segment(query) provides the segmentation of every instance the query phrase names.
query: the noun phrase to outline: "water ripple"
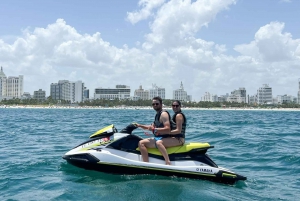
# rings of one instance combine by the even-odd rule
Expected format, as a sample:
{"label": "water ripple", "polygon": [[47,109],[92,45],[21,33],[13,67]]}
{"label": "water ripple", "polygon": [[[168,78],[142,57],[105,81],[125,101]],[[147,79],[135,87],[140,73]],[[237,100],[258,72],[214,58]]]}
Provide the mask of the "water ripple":
{"label": "water ripple", "polygon": [[[154,114],[152,110],[104,110],[44,109],[0,109],[0,137],[1,141],[0,170],[0,200],[7,200],[100,200],[184,200],[189,199],[200,200],[296,200],[300,195],[297,189],[300,184],[300,156],[299,152],[300,136],[300,112],[252,111],[233,111],[195,110],[188,110],[184,112],[188,118],[187,141],[196,141],[207,142],[216,147],[208,152],[211,158],[220,166],[228,168],[248,177],[247,182],[240,182],[231,186],[206,181],[172,177],[165,177],[153,175],[114,175],[80,169],[67,164],[60,156],[76,145],[87,139],[89,135],[101,128],[110,124],[115,124],[117,128],[121,129],[132,121],[146,124],[153,121]],[[137,130],[136,134],[145,137],[141,130]]]}

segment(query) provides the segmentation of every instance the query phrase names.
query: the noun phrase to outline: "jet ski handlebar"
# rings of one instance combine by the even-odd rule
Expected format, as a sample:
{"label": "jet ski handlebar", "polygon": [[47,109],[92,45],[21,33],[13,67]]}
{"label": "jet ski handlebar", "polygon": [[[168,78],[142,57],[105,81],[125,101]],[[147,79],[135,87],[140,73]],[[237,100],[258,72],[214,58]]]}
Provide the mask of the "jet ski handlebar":
{"label": "jet ski handlebar", "polygon": [[132,134],[132,131],[138,128],[137,125],[137,123],[132,123],[130,124],[121,130],[120,133],[123,133]]}

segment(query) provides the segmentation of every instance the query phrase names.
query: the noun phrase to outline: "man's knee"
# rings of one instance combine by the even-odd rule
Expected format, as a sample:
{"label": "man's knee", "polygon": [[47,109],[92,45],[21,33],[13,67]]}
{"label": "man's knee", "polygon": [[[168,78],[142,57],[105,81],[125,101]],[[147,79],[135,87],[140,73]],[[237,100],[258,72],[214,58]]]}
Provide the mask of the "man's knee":
{"label": "man's knee", "polygon": [[140,140],[138,144],[139,148],[140,147],[146,146],[147,143],[148,145],[149,141],[145,139],[144,140]]}
{"label": "man's knee", "polygon": [[157,143],[155,144],[159,146],[163,145],[163,141],[162,140],[158,140],[154,143]]}
{"label": "man's knee", "polygon": [[138,145],[139,147],[144,146],[144,143],[142,139],[141,141],[139,141]]}

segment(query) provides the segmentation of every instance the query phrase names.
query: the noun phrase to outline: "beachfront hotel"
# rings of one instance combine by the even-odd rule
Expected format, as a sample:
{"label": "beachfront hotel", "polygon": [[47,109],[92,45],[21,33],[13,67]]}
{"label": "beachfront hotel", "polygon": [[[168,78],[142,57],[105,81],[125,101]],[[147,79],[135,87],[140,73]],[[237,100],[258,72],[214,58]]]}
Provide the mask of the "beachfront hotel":
{"label": "beachfront hotel", "polygon": [[116,88],[102,88],[100,87],[95,89],[94,95],[94,99],[129,99],[130,97],[130,91],[131,91],[129,86],[123,85],[116,85]]}
{"label": "beachfront hotel", "polygon": [[299,77],[298,82],[299,86],[298,95],[298,104],[300,104],[300,79]]}
{"label": "beachfront hotel", "polygon": [[242,87],[242,88],[237,89],[239,90],[235,90],[232,92],[231,93],[228,97],[227,100],[229,102],[246,103],[247,99],[246,101],[246,89]]}
{"label": "beachfront hotel", "polygon": [[3,71],[3,67],[1,65],[0,78],[0,100],[4,99],[21,98],[21,97],[23,93],[23,76],[21,75],[17,76],[19,77],[11,76],[8,77],[8,79]]}
{"label": "beachfront hotel", "polygon": [[201,97],[201,101],[208,102],[224,102],[228,101],[229,102],[246,103],[247,101],[246,89],[243,87],[240,88],[236,90],[232,91],[230,95],[228,93],[225,95],[221,95],[221,96],[210,94],[209,92],[205,92],[204,96]]}
{"label": "beachfront hotel", "polygon": [[156,86],[156,84],[152,84],[152,87],[149,91],[149,99],[153,99],[151,98],[158,96],[162,98],[163,99],[165,99],[165,88],[159,87]]}
{"label": "beachfront hotel", "polygon": [[297,102],[293,99],[296,97],[290,95],[284,94],[286,95],[277,95],[277,98],[274,99],[276,100],[272,102],[275,104],[279,104],[288,103]]}
{"label": "beachfront hotel", "polygon": [[[213,94],[208,93],[210,92],[205,92],[204,96],[201,97],[200,101],[207,102],[222,102],[224,101],[219,101],[220,97],[217,96],[219,95]],[[227,96],[226,99],[224,100],[227,100]]]}
{"label": "beachfront hotel", "polygon": [[184,91],[183,83],[181,81],[180,88],[178,89],[173,91],[173,98],[174,100],[187,101],[191,101],[192,98],[189,94],[188,96],[186,91]]}
{"label": "beachfront hotel", "polygon": [[83,101],[84,99],[84,84],[82,81],[78,81],[74,82],[66,80],[59,80],[58,83],[51,83],[50,88],[50,95],[52,99],[57,100],[63,100],[68,101],[72,103],[78,103]]}
{"label": "beachfront hotel", "polygon": [[84,100],[88,100],[89,98],[89,88],[88,90],[85,86],[84,89]]}
{"label": "beachfront hotel", "polygon": [[33,98],[36,99],[41,102],[46,100],[46,91],[45,91],[41,89],[37,90],[39,91],[34,91]]}
{"label": "beachfront hotel", "polygon": [[263,84],[263,86],[258,89],[257,92],[257,103],[260,104],[269,104],[273,103],[272,91],[272,87],[271,87],[267,84]]}
{"label": "beachfront hotel", "polygon": [[148,90],[144,90],[142,87],[142,85],[140,85],[138,90],[137,88],[134,92],[134,97],[136,97],[136,99],[147,100],[151,99],[150,98],[149,94],[150,94]]}

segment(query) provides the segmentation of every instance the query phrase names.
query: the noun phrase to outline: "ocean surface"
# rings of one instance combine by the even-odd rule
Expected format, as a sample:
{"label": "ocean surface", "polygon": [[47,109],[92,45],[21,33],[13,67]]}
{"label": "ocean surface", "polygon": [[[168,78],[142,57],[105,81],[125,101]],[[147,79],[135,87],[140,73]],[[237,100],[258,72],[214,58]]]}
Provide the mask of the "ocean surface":
{"label": "ocean surface", "polygon": [[[86,140],[91,134],[105,126],[113,124],[120,130],[131,122],[146,124],[152,122],[155,114],[154,110],[96,109],[24,109],[0,108],[0,200],[114,200],[156,200],[263,200],[300,200],[300,111],[247,111],[189,110],[184,111],[188,119],[187,136],[187,142],[208,142],[216,148],[208,150],[209,156],[220,166],[225,167],[247,177],[247,181],[229,185],[221,184],[208,181],[182,178],[151,175],[115,175],[81,169],[69,164],[61,158],[65,153],[76,145]],[[134,133],[147,138],[141,130],[135,130]]]}

